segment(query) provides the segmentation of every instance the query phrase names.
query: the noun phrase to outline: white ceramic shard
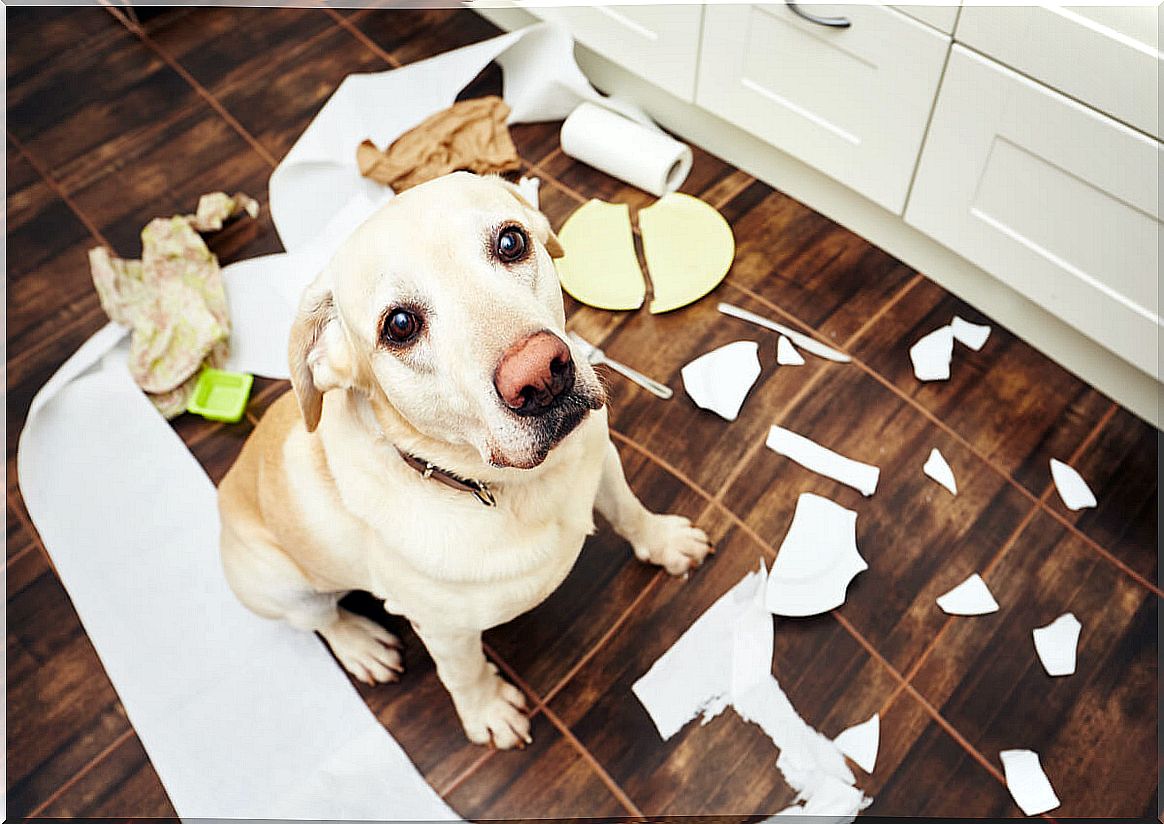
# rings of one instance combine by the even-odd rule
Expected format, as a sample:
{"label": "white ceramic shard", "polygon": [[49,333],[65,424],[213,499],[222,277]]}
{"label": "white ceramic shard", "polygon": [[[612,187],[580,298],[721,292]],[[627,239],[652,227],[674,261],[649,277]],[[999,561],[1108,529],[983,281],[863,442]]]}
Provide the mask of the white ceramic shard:
{"label": "white ceramic shard", "polygon": [[867,773],[873,773],[879,747],[879,714],[875,713],[872,717],[865,722],[848,728],[839,734],[834,740],[839,749],[856,763]]}
{"label": "white ceramic shard", "polygon": [[951,324],[953,339],[978,352],[986,342],[991,332],[991,327],[987,325],[972,324],[955,315]]}
{"label": "white ceramic shard", "polygon": [[850,459],[824,447],[805,437],[773,424],[765,444],[772,450],[811,470],[843,483],[856,489],[866,496],[872,495],[876,489],[880,468]]}
{"label": "white ceramic shard", "polygon": [[790,340],[785,335],[780,335],[777,344],[777,353],[776,358],[778,364],[783,365],[799,366],[805,364],[805,359],[797,350]]}
{"label": "white ceramic shard", "polygon": [[938,449],[934,447],[923,467],[923,472],[929,477],[934,480],[955,495],[957,494],[956,480],[951,469]]}
{"label": "white ceramic shard", "polygon": [[1032,631],[1034,643],[1039,658],[1048,674],[1052,676],[1061,676],[1074,674],[1076,666],[1076,651],[1082,625],[1072,613],[1065,613],[1050,624]]}
{"label": "white ceramic shard", "polygon": [[521,194],[534,209],[539,209],[540,178],[536,177],[527,177],[523,176],[519,180],[517,184],[519,190]]}
{"label": "white ceramic shard", "polygon": [[855,531],[856,513],[820,496],[803,492],[799,497],[791,525],[779,550],[768,581],[765,603],[768,610],[776,615],[802,617],[820,614],[844,604],[847,587],[856,575],[868,568],[857,547]]}
{"label": "white ceramic shard", "polygon": [[729,421],[735,420],[745,399],[761,372],[757,343],[750,341],[738,341],[718,348],[695,359],[682,368],[681,373],[686,392],[699,407],[712,411]]}
{"label": "white ceramic shard", "polygon": [[1063,502],[1069,509],[1074,511],[1083,508],[1094,508],[1097,504],[1097,500],[1089,487],[1076,470],[1064,463],[1055,459],[1050,459],[1050,465],[1051,473],[1056,487]]}
{"label": "white ceramic shard", "polygon": [[998,610],[999,606],[986,584],[976,572],[960,584],[936,599],[939,607],[948,614],[972,616],[992,613]]}
{"label": "white ceramic shard", "polygon": [[945,380],[949,378],[953,347],[953,331],[948,324],[935,330],[920,339],[910,348],[909,353],[917,379],[922,381]]}
{"label": "white ceramic shard", "polygon": [[1016,803],[1027,816],[1039,815],[1058,807],[1060,802],[1041,766],[1037,752],[1025,750],[1007,750],[999,753],[1004,769],[1007,786]]}

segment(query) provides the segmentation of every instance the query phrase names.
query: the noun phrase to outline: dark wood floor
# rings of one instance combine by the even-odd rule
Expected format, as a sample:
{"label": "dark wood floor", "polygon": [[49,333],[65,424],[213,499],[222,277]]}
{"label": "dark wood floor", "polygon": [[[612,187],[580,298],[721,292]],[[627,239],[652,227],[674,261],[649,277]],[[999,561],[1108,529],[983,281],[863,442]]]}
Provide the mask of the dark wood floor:
{"label": "dark wood floor", "polygon": [[[799,492],[816,491],[860,512],[857,537],[871,568],[855,580],[843,609],[816,618],[777,621],[775,672],[805,720],[829,736],[879,711],[883,738],[875,773],[859,781],[876,799],[871,815],[1019,816],[1002,781],[998,751],[1016,747],[1036,749],[1063,802],[1056,816],[1156,816],[1158,660],[1157,432],[996,325],[981,353],[959,348],[950,382],[919,384],[911,374],[907,346],[956,312],[971,321],[989,320],[859,237],[699,150],[686,190],[713,203],[731,220],[739,245],[735,266],[716,296],[806,329],[853,355],[852,366],[810,359],[799,369],[772,369],[775,336],[719,317],[712,298],[669,315],[613,314],[571,305],[570,325],[618,358],[670,383],[677,397],[664,404],[612,374],[614,434],[633,486],[650,506],[691,515],[711,533],[720,553],[685,584],[641,565],[607,529],[592,539],[567,583],[536,611],[487,634],[489,654],[530,696],[535,744],[523,752],[493,752],[467,745],[425,650],[406,631],[408,671],[401,684],[359,691],[431,782],[461,814],[471,817],[599,816],[775,812],[793,800],[774,765],[776,752],[762,733],[727,714],[661,742],[629,687],[704,609],[779,544]],[[265,202],[266,178],[344,75],[407,63],[496,33],[471,12],[174,9],[128,24],[103,9],[8,8],[7,550],[8,798],[10,816],[166,816],[174,813],[31,526],[15,480],[14,447],[32,396],[65,358],[105,321],[88,274],[86,251],[98,242],[135,257],[140,229],[154,216],[189,211],[203,191],[241,189]],[[698,354],[740,337],[761,340],[766,368],[737,421],[731,424],[695,408],[682,392],[678,369]],[[570,159],[558,151],[556,124],[514,129],[526,166],[543,179],[542,204],[555,226],[591,195],[643,206],[650,198]],[[760,447],[774,421],[882,468],[882,486],[871,500],[801,469]],[[248,421],[233,426],[179,418],[176,427],[215,480],[222,476],[257,418],[286,385],[260,380]],[[1076,676],[1051,680],[1035,659],[1029,631],[1070,609],[1083,623]],[[946,618],[933,599],[975,570],[983,574],[1002,608],[982,618]],[[232,226],[212,243],[224,262],[280,249],[268,217]],[[1090,481],[1101,505],[1078,514],[1065,510],[1049,483],[1048,458],[1066,459]],[[953,499],[920,472],[934,445],[954,466],[961,494]],[[475,90],[496,88],[497,74],[488,71]]]}

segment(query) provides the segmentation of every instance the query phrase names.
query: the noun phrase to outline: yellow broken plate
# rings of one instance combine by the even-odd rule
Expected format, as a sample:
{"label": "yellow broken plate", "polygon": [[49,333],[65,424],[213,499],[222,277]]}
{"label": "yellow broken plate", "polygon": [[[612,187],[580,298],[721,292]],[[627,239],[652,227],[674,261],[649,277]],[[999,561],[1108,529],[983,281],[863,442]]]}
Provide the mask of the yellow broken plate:
{"label": "yellow broken plate", "polygon": [[592,199],[577,209],[566,221],[557,235],[565,254],[555,261],[561,284],[565,291],[580,302],[596,308],[610,310],[631,310],[639,308],[645,299],[646,287],[634,248],[628,206],[624,204],[614,204]]}
{"label": "yellow broken plate", "polygon": [[639,211],[638,216],[647,267],[653,287],[653,298],[650,305],[650,313],[663,313],[690,304],[712,291],[725,277],[733,261],[735,253],[734,237],[730,226],[718,211],[700,199],[680,193],[669,193],[652,205]]}

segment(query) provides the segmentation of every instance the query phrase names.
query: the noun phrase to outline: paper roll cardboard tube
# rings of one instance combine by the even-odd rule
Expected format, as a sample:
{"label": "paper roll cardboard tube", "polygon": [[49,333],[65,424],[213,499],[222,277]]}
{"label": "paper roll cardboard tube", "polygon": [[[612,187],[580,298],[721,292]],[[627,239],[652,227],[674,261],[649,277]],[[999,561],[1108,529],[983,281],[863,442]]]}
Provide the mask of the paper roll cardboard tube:
{"label": "paper roll cardboard tube", "polygon": [[689,147],[662,132],[631,120],[593,103],[583,102],[567,117],[561,129],[560,140],[562,151],[569,156],[658,197],[674,191],[683,183],[691,169],[692,153]]}

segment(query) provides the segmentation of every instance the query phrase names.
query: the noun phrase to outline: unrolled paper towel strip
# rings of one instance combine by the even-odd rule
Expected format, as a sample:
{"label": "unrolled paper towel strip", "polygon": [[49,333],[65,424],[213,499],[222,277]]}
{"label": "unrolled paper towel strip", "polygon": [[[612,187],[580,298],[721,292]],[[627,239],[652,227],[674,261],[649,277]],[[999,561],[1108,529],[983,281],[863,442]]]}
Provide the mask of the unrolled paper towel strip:
{"label": "unrolled paper towel strip", "polygon": [[561,149],[565,154],[658,197],[677,190],[685,180],[692,166],[692,153],[689,147],[658,130],[633,121],[619,114],[589,102],[583,102],[567,117],[561,129],[560,137]]}

